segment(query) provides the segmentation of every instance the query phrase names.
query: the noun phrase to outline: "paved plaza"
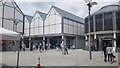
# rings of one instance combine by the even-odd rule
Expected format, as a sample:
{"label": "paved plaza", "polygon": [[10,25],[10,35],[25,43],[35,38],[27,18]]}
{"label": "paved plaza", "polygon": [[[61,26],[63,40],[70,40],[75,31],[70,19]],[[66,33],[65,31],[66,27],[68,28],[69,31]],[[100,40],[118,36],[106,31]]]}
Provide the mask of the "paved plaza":
{"label": "paved plaza", "polygon": [[[20,52],[20,61],[19,65],[22,66],[36,66],[38,62],[38,57],[40,57],[40,62],[41,66],[118,66],[118,55],[116,52],[115,56],[116,54],[116,63],[111,64],[110,62],[104,62],[103,59],[103,53],[101,51],[93,52],[92,53],[92,60],[89,60],[89,51],[85,51],[81,49],[71,50],[69,50],[69,54],[68,55],[64,55],[60,52],[59,52],[54,49],[52,50],[45,51],[40,53],[41,52],[35,51],[36,52],[30,51]],[[4,65],[12,66],[16,66],[17,52],[13,53],[15,52],[4,52],[0,53],[3,56],[1,57],[0,58],[3,58],[1,59],[0,59],[0,63],[2,63]]]}

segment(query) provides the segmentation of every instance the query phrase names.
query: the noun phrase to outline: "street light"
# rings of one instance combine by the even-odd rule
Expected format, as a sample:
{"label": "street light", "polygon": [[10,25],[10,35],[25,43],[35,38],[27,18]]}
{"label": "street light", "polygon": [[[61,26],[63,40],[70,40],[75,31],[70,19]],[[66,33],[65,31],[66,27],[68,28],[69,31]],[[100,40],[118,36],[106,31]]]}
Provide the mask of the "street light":
{"label": "street light", "polygon": [[85,2],[85,4],[86,2],[88,7],[89,13],[89,25],[88,23],[89,31],[89,41],[88,39],[89,45],[89,59],[92,60],[91,48],[91,44],[89,43],[91,43],[90,32],[90,14],[91,8],[93,5],[97,5],[97,3],[96,2],[92,2],[92,0],[84,0]]}
{"label": "street light", "polygon": [[[17,67],[15,68],[18,68],[19,64],[19,57],[20,47],[20,43],[18,47],[17,60]],[[16,27],[16,33],[17,31],[17,25],[19,22],[23,22],[17,19],[14,19],[15,22],[14,23]],[[23,44],[23,32],[21,36],[22,38],[22,46]]]}
{"label": "street light", "polygon": [[[21,20],[10,18],[11,19],[7,19],[10,20],[14,21],[14,22],[16,29],[15,31],[14,29],[12,30],[17,32],[17,24],[20,22],[24,22]],[[17,60],[17,67],[15,68],[18,68],[19,64],[19,55],[20,47],[20,43],[18,47]],[[21,38],[22,36],[22,43],[23,41],[23,32]]]}

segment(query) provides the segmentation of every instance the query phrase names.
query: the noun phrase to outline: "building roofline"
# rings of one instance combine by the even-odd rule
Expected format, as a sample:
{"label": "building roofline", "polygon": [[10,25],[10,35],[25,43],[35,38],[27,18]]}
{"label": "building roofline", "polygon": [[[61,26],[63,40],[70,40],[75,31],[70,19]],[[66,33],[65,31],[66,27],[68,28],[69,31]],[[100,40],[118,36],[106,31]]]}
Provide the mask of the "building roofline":
{"label": "building roofline", "polygon": [[[120,5],[114,4],[110,4],[112,5],[107,5],[102,7],[98,10],[91,14],[91,16],[94,16],[99,14],[104,13],[115,11],[119,11],[119,9],[117,10],[112,10],[110,11],[98,12],[105,8],[112,6],[120,7]],[[88,16],[84,17],[86,18],[90,17]]]}
{"label": "building roofline", "polygon": [[67,11],[55,6],[51,6],[54,7],[63,11],[76,17],[79,17],[80,19],[84,19],[74,14]]}

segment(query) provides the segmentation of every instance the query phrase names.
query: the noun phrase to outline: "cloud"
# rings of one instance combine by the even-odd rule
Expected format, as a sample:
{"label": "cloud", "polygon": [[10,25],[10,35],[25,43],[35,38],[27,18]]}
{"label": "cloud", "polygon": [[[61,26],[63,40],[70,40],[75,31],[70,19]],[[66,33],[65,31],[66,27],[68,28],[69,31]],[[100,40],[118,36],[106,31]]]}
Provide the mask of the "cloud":
{"label": "cloud", "polygon": [[[76,15],[80,17],[85,18],[88,14],[88,8],[84,1],[85,0],[64,0],[66,1],[60,0],[55,0],[49,1],[51,0],[44,0],[47,2],[40,2],[40,0],[30,0],[35,2],[17,2],[20,7],[24,13],[29,15],[33,15],[35,11],[39,11],[47,13],[52,5],[53,5],[62,9],[66,11]],[[98,10],[102,7],[106,5],[113,4],[118,4],[116,3],[120,0],[93,0],[95,1],[99,4],[97,5],[92,7],[91,13],[92,13]],[[15,0],[17,1],[19,0]]]}
{"label": "cloud", "polygon": [[17,4],[18,4],[20,8],[24,13],[25,14],[33,16],[36,11],[40,11],[46,13],[47,13],[49,8],[50,8],[50,4],[47,2],[17,2]]}

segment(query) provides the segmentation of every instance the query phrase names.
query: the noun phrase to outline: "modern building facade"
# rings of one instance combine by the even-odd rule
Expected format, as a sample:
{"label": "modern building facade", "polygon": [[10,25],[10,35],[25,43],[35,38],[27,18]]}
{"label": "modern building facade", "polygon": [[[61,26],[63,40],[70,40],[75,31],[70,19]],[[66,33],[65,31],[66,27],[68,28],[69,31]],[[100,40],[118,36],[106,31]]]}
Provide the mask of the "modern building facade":
{"label": "modern building facade", "polygon": [[[0,27],[6,28],[6,29],[14,31],[21,33],[23,33],[23,21],[24,17],[23,13],[16,3],[17,2],[15,2],[12,0],[3,0],[1,1],[0,2]],[[17,29],[18,28],[20,29]]]}
{"label": "modern building facade", "polygon": [[[103,43],[110,44],[115,47],[120,47],[120,8],[119,10],[120,6],[118,5],[108,5],[101,8],[101,9],[92,14],[91,13],[90,20],[90,27],[91,41],[91,45],[94,50],[101,50],[101,49],[103,45]],[[85,37],[86,43],[85,47],[87,50],[89,46],[88,43],[89,32],[88,29],[89,17],[86,17],[85,20]]]}
{"label": "modern building facade", "polygon": [[[32,43],[31,46],[32,48],[32,44],[35,44],[39,45],[39,43],[42,43],[43,45],[47,44],[51,44],[51,48],[55,48],[56,46],[56,44],[61,44],[62,42],[70,48],[73,45],[75,45],[76,48],[82,48],[84,45],[84,26],[83,19],[79,17],[65,11],[61,9],[54,6],[52,6],[47,14],[37,11],[36,12],[34,15],[30,25],[30,37],[32,42],[30,43]],[[26,37],[27,39],[27,36]]]}

